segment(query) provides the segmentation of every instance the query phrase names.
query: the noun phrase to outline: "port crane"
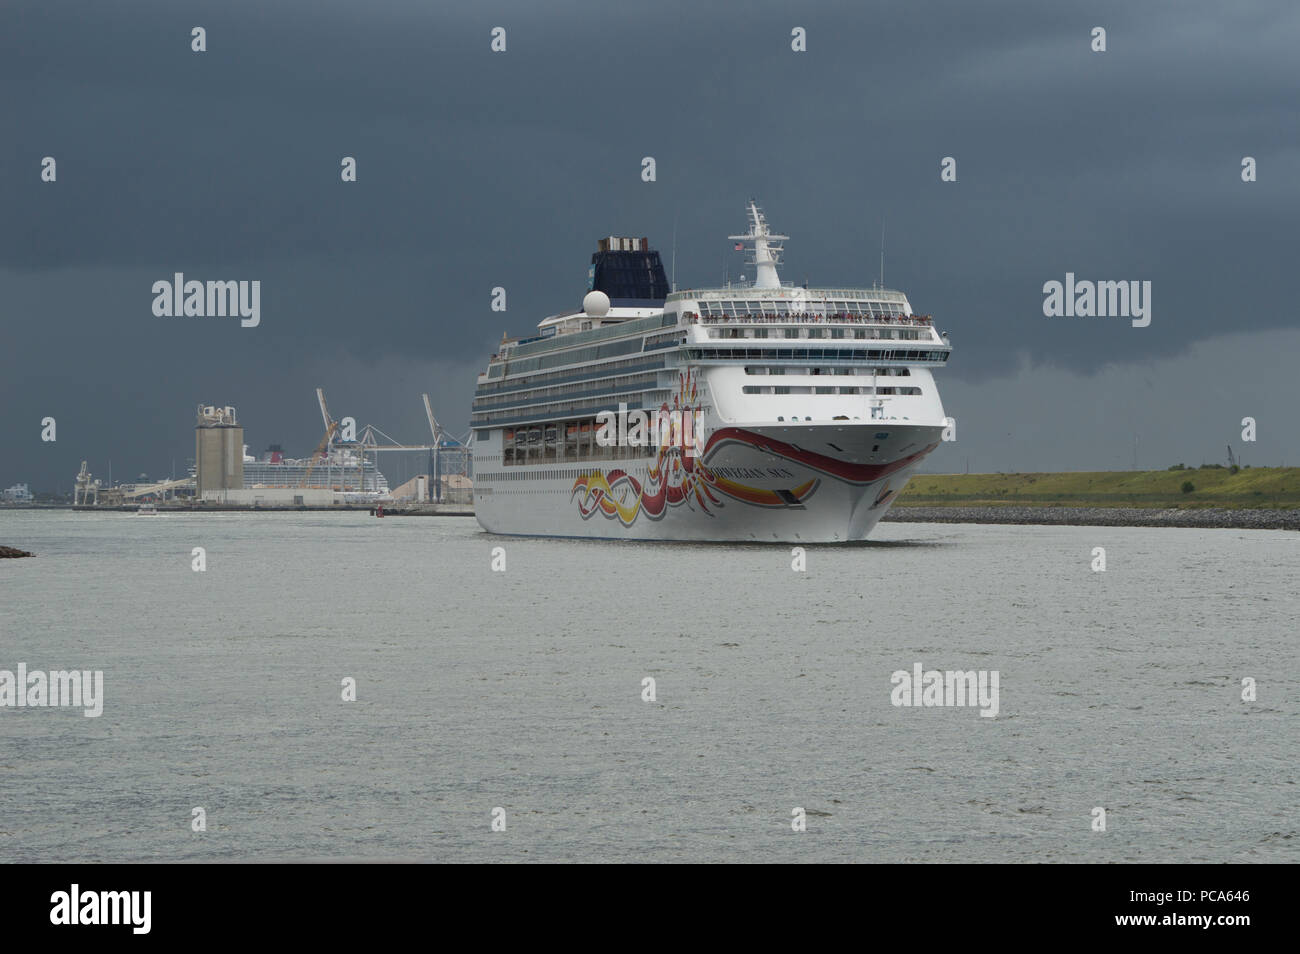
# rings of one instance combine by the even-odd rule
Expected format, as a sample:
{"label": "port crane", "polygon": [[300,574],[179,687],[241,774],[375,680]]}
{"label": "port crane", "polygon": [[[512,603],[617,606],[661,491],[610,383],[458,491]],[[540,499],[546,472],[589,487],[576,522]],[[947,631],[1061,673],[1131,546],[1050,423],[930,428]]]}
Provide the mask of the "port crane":
{"label": "port crane", "polygon": [[432,485],[431,496],[436,501],[441,500],[441,479],[438,453],[441,440],[441,429],[432,410],[430,399],[427,393],[423,393],[422,398],[433,439],[433,446],[430,469]]}
{"label": "port crane", "polygon": [[92,505],[92,497],[94,506],[98,504],[98,494],[101,484],[100,480],[93,478],[87,467],[88,462],[82,460],[80,472],[76,475],[74,489],[74,505]]}
{"label": "port crane", "polygon": [[358,440],[363,460],[367,453],[374,453],[377,461],[379,452],[428,452],[431,456],[430,468],[431,496],[435,501],[441,499],[440,450],[445,449],[463,453],[467,446],[466,440],[449,436],[434,414],[428,394],[422,394],[422,400],[433,439],[432,444],[403,444],[370,423],[363,428]]}
{"label": "port crane", "polygon": [[432,411],[430,399],[427,393],[423,393],[422,398],[428,420],[435,443],[439,442],[441,429]]}
{"label": "port crane", "polygon": [[328,453],[330,444],[339,425],[338,421],[332,419],[328,411],[324,394],[322,388],[317,388],[316,393],[325,424],[325,433],[320,443],[310,458],[303,477],[299,485],[300,489],[307,487],[312,472],[317,461],[324,455]]}

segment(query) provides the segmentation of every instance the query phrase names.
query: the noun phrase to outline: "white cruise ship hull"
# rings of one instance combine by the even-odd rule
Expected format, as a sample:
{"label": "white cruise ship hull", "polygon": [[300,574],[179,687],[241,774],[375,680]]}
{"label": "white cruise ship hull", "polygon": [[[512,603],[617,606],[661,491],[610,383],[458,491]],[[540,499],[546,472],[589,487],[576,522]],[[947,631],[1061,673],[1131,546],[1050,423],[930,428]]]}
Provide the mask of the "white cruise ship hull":
{"label": "white cruise ship hull", "polygon": [[499,469],[492,467],[492,447],[483,446],[474,511],[481,526],[490,533],[634,540],[813,543],[849,542],[865,539],[886,513],[922,461],[941,441],[942,427],[875,420],[870,422],[724,427],[711,434],[699,459],[686,459],[678,447],[624,460],[578,461],[551,460]]}

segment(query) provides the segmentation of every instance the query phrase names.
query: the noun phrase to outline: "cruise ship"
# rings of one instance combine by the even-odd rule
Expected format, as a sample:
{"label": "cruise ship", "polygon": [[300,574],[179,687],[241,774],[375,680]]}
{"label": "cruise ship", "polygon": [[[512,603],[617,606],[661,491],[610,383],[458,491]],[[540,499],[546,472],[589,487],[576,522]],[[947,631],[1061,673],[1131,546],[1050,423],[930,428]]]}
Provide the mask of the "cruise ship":
{"label": "cruise ship", "polygon": [[781,282],[777,269],[787,236],[772,233],[759,205],[748,202],[749,231],[728,238],[750,253],[755,279],[713,288],[670,290],[660,258],[644,238],[604,237],[593,256],[582,308],[546,317],[530,337],[503,340],[478,380],[472,412],[475,516],[486,531],[504,534],[677,541],[846,542],[867,538],[948,426],[932,372],[948,360],[952,348],[928,315],[915,315],[906,295],[898,290],[799,286]]}
{"label": "cruise ship", "polygon": [[249,455],[245,444],[243,460],[243,487],[248,489],[291,488],[331,489],[337,491],[381,496],[389,492],[388,481],[372,459],[361,459],[358,453],[345,447],[331,446],[327,452],[314,460],[310,458],[295,459],[285,457],[279,445],[271,445],[260,458]]}

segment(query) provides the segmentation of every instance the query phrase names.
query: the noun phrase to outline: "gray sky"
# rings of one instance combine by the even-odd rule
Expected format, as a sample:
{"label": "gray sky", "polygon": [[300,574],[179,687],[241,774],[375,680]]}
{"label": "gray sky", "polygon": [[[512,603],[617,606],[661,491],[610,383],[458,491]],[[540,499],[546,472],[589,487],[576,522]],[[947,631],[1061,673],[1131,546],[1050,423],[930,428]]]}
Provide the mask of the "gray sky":
{"label": "gray sky", "polygon": [[[1142,467],[1221,460],[1228,441],[1253,464],[1300,463],[1296,375],[1289,365],[1300,341],[1291,279],[1300,211],[1300,6],[1289,3],[897,3],[475,3],[316,0],[104,3],[5,0],[0,28],[0,482],[68,490],[81,458],[100,476],[166,475],[193,454],[193,410],[198,403],[235,404],[254,451],[276,441],[296,455],[311,451],[322,431],[313,388],[324,386],[332,410],[412,442],[427,438],[420,391],[454,430],[465,428],[475,377],[502,331],[525,333],[543,316],[579,303],[598,236],[647,235],[668,261],[676,216],[678,284],[713,284],[742,265],[724,236],[743,227],[743,201],[758,196],[774,226],[790,235],[783,278],[830,285],[869,284],[878,275],[881,216],[887,224],[886,280],[951,333],[956,352],[939,385],[959,438],[934,456],[931,470],[1106,469],[1131,466],[1135,430]],[[151,285],[181,270],[189,278],[261,280],[261,326],[243,330],[235,320],[155,318]],[[1141,330],[1122,320],[1044,318],[1042,285],[1070,271],[1083,279],[1152,281],[1153,320]],[[1259,442],[1242,448],[1240,419],[1258,419]],[[341,157],[357,157],[358,182],[340,182]],[[489,310],[491,288],[507,288],[509,311]],[[56,157],[58,181],[40,182],[41,157]],[[206,27],[208,52],[190,51],[191,27]],[[656,157],[658,182],[640,181],[641,157]],[[1258,160],[1258,182],[1241,182],[1242,156]],[[957,182],[940,182],[942,157],[957,158]],[[1090,51],[1092,27],[1106,27],[1108,52]],[[507,29],[507,52],[489,51],[494,26]],[[57,442],[39,440],[44,416],[58,420]],[[790,51],[793,27],[807,29],[807,53]]]}

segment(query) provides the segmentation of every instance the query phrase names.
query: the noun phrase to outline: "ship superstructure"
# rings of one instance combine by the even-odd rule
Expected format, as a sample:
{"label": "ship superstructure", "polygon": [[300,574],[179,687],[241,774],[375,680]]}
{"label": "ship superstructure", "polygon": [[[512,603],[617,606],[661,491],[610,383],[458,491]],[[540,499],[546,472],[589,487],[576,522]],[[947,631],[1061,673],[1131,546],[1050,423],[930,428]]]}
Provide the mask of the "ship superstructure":
{"label": "ship superstructure", "polygon": [[[947,361],[952,348],[926,315],[915,315],[903,292],[881,288],[800,287],[779,281],[782,236],[771,232],[759,206],[749,202],[749,231],[730,238],[752,253],[755,282],[670,292],[659,257],[644,239],[612,237],[600,240],[582,309],[549,316],[528,339],[504,339],[479,380],[473,407],[475,511],[483,528],[498,533],[637,539],[826,542],[860,540],[872,530],[925,456],[939,445],[946,421],[931,370]],[[649,417],[651,440],[636,424]]]}

